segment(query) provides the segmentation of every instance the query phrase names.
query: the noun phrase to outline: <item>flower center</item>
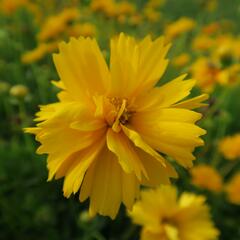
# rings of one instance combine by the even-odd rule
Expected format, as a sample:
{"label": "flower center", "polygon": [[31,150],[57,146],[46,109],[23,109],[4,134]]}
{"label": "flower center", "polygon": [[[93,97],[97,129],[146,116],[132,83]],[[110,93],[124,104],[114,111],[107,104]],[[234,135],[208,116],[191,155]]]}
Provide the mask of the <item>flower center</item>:
{"label": "flower center", "polygon": [[110,98],[109,100],[112,105],[113,105],[115,114],[113,121],[112,126],[113,131],[118,132],[122,129],[121,128],[120,124],[126,125],[128,122],[131,115],[131,113],[127,108],[127,100],[125,99],[114,98]]}

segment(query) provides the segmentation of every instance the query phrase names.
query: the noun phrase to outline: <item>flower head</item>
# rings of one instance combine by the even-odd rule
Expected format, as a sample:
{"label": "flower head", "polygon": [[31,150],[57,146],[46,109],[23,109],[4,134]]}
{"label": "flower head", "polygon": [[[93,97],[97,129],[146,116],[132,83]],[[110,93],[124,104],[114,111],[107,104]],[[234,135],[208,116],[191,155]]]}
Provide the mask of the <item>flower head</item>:
{"label": "flower head", "polygon": [[59,34],[63,33],[71,22],[77,20],[79,17],[79,12],[77,8],[67,8],[60,12],[59,14],[48,17],[43,24],[41,28],[41,30],[38,34],[38,40],[41,41],[46,41],[50,39],[53,39],[59,36]]}
{"label": "flower head", "polygon": [[143,226],[141,234],[141,240],[157,240],[161,239],[166,240],[189,240],[187,239],[196,240],[200,239],[203,240],[210,240],[217,239],[219,232],[214,226],[211,220],[208,206],[206,205],[204,196],[199,196],[189,193],[183,193],[178,199],[176,188],[169,186],[162,186],[155,190],[146,190],[141,193],[141,199],[137,202],[136,202],[130,215],[135,223]]}
{"label": "flower head", "polygon": [[191,169],[192,181],[193,184],[201,188],[207,189],[211,191],[217,192],[221,191],[222,187],[222,178],[216,170],[210,166],[206,165],[199,165],[197,166],[196,166]]}
{"label": "flower head", "polygon": [[233,136],[229,136],[222,139],[219,145],[219,149],[222,154],[223,154],[226,159],[230,160],[234,160],[239,157],[240,157],[240,134],[236,134]]}
{"label": "flower head", "polygon": [[53,42],[51,43],[40,43],[35,49],[25,52],[21,57],[21,62],[25,64],[29,64],[37,61],[43,58],[44,56],[53,51],[57,48],[58,43],[57,42]]}
{"label": "flower head", "polygon": [[209,59],[205,57],[200,57],[192,64],[191,71],[193,78],[197,80],[197,85],[203,90],[207,92],[209,92],[213,90],[215,86],[218,82],[218,77],[221,70],[219,64],[215,62],[209,61]]}
{"label": "flower head", "polygon": [[240,173],[237,173],[228,183],[225,189],[226,190],[227,196],[229,200],[231,203],[240,205]]}
{"label": "flower head", "polygon": [[189,54],[185,53],[181,54],[173,59],[173,63],[172,64],[176,67],[182,67],[188,64],[190,60],[190,58]]}
{"label": "flower head", "polygon": [[11,14],[15,12],[17,9],[23,6],[25,6],[29,4],[29,1],[27,0],[2,0],[1,2],[0,11],[1,11],[7,14]]}
{"label": "flower head", "polygon": [[205,105],[200,102],[206,99],[206,94],[187,100],[181,101],[189,95],[192,88],[195,84],[195,80],[184,80],[185,74],[160,87],[154,87],[163,74],[168,64],[166,57],[169,46],[164,44],[164,38],[159,38],[153,41],[149,36],[138,42],[133,38],[120,33],[120,36],[111,40],[111,51],[110,66],[109,69],[95,40],[81,37],[78,39],[72,38],[69,43],[60,43],[60,52],[54,55],[54,61],[61,80],[55,84],[62,89],[58,96],[59,102],[43,106],[37,116],[36,121],[40,122],[36,127],[27,129],[28,132],[35,134],[37,139],[41,144],[37,152],[41,154],[48,154],[49,179],[65,177],[63,189],[66,198],[80,190],[80,202],[90,198],[90,214],[98,213],[115,217],[121,202],[130,209],[138,195],[140,185],[155,186],[161,183],[169,183],[169,177],[178,177],[172,165],[159,153],[165,154],[173,158],[184,167],[191,167],[194,157],[192,153],[195,147],[204,144],[199,136],[205,134],[204,130],[195,125],[195,122],[201,118],[201,114],[195,112],[190,109]]}
{"label": "flower head", "polygon": [[196,24],[194,20],[190,18],[184,17],[183,17],[168,25],[165,30],[165,35],[166,33],[167,38],[171,40],[172,39],[179,36],[180,34],[191,31],[195,26]]}

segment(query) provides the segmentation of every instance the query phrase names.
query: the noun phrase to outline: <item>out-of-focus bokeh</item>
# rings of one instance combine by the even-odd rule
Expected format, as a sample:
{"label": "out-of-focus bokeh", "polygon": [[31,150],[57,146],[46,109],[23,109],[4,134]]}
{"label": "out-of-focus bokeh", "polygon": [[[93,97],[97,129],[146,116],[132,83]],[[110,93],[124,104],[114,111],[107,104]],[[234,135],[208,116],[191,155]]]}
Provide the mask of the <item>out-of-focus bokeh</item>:
{"label": "out-of-focus bokeh", "polygon": [[170,64],[164,76],[159,83],[160,85],[183,73],[189,72],[189,76],[197,80],[197,85],[192,94],[193,96],[205,91],[209,95],[208,106],[199,110],[205,115],[199,124],[208,131],[204,137],[205,145],[197,149],[194,167],[188,171],[176,165],[181,176],[174,183],[180,192],[186,191],[205,196],[214,222],[219,231],[221,240],[240,240],[240,99],[240,0],[138,0],[134,1],[126,0],[50,0],[46,1],[34,0],[0,0],[0,239],[35,240],[95,240],[139,240],[140,227],[132,223],[126,211],[123,207],[115,220],[99,216],[92,218],[88,215],[88,203],[80,204],[77,195],[65,200],[62,193],[62,180],[47,182],[46,156],[40,156],[35,153],[37,144],[32,136],[23,133],[23,128],[33,125],[34,114],[38,111],[40,105],[55,102],[58,90],[50,81],[59,80],[52,60],[52,53],[57,52],[59,42],[80,36],[96,38],[107,61],[109,61],[109,39],[122,31],[139,39],[149,34],[154,38],[164,35],[167,42],[172,42],[172,47],[169,54]]}

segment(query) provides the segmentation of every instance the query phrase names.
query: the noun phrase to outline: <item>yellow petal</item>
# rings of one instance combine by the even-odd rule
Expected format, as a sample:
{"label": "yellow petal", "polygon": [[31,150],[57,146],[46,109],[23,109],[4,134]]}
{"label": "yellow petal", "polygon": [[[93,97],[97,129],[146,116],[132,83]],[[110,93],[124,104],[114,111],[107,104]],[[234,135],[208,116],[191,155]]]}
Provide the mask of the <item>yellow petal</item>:
{"label": "yellow petal", "polygon": [[[88,197],[92,198],[92,193],[94,190],[95,195],[91,202],[91,214],[93,215],[99,211],[99,200],[103,195],[101,189],[105,188],[104,184],[111,185],[107,194],[109,195],[106,198],[108,201],[115,200],[115,206],[113,206],[114,211],[112,213],[112,219],[115,215],[116,209],[118,209],[119,199],[123,202],[128,209],[132,208],[134,201],[139,194],[139,182],[136,177],[134,173],[129,174],[124,172],[118,162],[117,158],[112,153],[108,152],[104,156],[111,157],[111,162],[107,161],[108,165],[106,166],[105,160],[99,159],[99,163],[95,161],[94,165],[90,167],[87,171],[82,184],[81,189],[80,195],[79,197],[80,201],[85,201]],[[107,174],[110,180],[106,182],[102,182],[102,179],[97,178],[97,180],[95,180],[95,176],[96,176],[95,172],[103,168],[103,174],[104,178]],[[105,215],[110,215],[109,210],[110,209],[105,209]],[[109,208],[114,202],[109,203],[105,202],[105,204],[109,204]],[[111,169],[109,172],[108,164],[111,165]],[[95,181],[100,181],[95,186]],[[100,168],[97,167],[101,164]],[[97,189],[92,190],[96,187]],[[100,191],[96,193],[97,190]]]}
{"label": "yellow petal", "polygon": [[166,167],[163,167],[162,164],[153,157],[145,152],[139,149],[138,154],[145,168],[148,175],[148,179],[144,177],[140,184],[142,184],[146,186],[155,187],[161,184],[170,184],[170,178],[176,178],[178,177],[177,173],[173,167],[166,161],[165,160]]}
{"label": "yellow petal", "polygon": [[165,159],[160,155],[145,142],[143,140],[139,134],[135,131],[128,128],[122,125],[122,128],[124,132],[132,142],[133,142],[136,147],[138,147],[152,156],[160,162],[164,167],[166,166],[165,161]]}
{"label": "yellow petal", "polygon": [[79,154],[71,166],[68,170],[65,177],[64,182],[63,190],[64,194],[65,197],[69,197],[72,193],[76,193],[79,189],[86,171],[99,153],[103,146],[104,141],[99,142],[88,148],[79,153]]}
{"label": "yellow petal", "polygon": [[191,89],[192,89],[195,84],[195,80],[187,80],[183,81],[183,80],[186,76],[186,74],[185,74],[169,82],[160,87],[157,87],[151,90],[137,99],[138,111],[142,111],[151,110],[154,108],[163,108],[168,107],[174,104],[183,99],[190,94]]}
{"label": "yellow petal", "polygon": [[111,61],[110,66],[112,79],[112,83],[110,91],[110,95],[111,95],[123,98],[131,98],[138,95],[144,91],[147,91],[151,88],[156,84],[163,74],[167,66],[168,62],[165,58],[166,55],[170,46],[171,45],[164,46],[164,38],[159,38],[154,41],[153,42],[149,36],[142,41],[138,43],[131,37],[124,35],[122,32],[119,37],[112,40],[111,43]]}
{"label": "yellow petal", "polygon": [[129,174],[122,171],[122,200],[127,209],[131,210],[135,200],[139,195],[139,188],[140,184],[135,174],[131,173]]}
{"label": "yellow petal", "polygon": [[[98,213],[105,216],[109,216],[114,219],[119,209],[121,201],[121,171],[122,171],[115,156],[106,148],[105,148],[99,156],[95,163],[94,170],[94,175],[92,175],[92,183],[90,193],[90,206],[89,210],[91,215]],[[86,189],[86,184],[85,187]]]}
{"label": "yellow petal", "polygon": [[193,109],[197,108],[204,107],[208,106],[208,104],[202,103],[204,101],[208,99],[209,97],[209,95],[207,94],[202,94],[198,96],[181,102],[174,105],[174,107],[181,108]]}
{"label": "yellow petal", "polygon": [[146,174],[145,170],[137,154],[134,146],[124,134],[123,132],[115,133],[112,129],[108,129],[107,136],[107,145],[110,151],[112,151],[118,158],[120,164],[125,172],[128,173],[134,172],[138,178],[139,179],[141,179],[142,175],[141,177],[142,171],[145,175]]}
{"label": "yellow petal", "polygon": [[107,91],[109,84],[109,72],[105,61],[95,40],[87,39],[80,37],[82,38],[77,39],[71,38],[70,43],[60,43],[60,53],[53,55],[54,62],[61,79],[67,91],[73,95],[76,100],[85,100],[89,98],[89,94],[103,93]]}
{"label": "yellow petal", "polygon": [[190,123],[178,122],[159,122],[157,125],[150,127],[150,125],[143,130],[137,129],[141,134],[146,142],[152,146],[160,152],[167,154],[175,159],[181,164],[186,167],[192,167],[192,161],[196,158],[192,154],[195,147],[203,144],[203,141],[198,137],[206,133],[204,130]]}

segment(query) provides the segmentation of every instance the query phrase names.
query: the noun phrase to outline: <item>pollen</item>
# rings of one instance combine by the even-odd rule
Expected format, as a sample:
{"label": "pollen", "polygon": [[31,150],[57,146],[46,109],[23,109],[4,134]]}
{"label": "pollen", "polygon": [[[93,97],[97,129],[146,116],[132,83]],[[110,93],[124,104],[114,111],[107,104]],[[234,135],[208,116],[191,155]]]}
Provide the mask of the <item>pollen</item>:
{"label": "pollen", "polygon": [[112,127],[113,131],[118,132],[121,130],[120,124],[125,125],[127,124],[129,119],[131,115],[131,113],[132,112],[128,111],[128,104],[127,99],[125,99],[115,98],[115,97],[110,99],[111,104],[114,106],[116,115],[115,116],[114,121],[112,125]]}

